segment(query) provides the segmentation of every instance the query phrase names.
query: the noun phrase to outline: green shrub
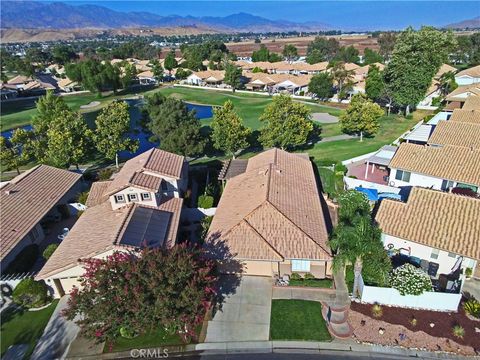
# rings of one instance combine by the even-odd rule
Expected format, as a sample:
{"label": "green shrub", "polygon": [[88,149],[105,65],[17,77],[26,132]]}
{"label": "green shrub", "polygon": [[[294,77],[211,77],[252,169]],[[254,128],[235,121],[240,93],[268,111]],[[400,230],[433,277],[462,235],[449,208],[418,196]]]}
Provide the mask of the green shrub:
{"label": "green shrub", "polygon": [[372,310],[372,315],[376,318],[380,318],[383,314],[383,310],[381,306],[378,304],[374,304],[372,307],[371,312]]}
{"label": "green shrub", "polygon": [[432,283],[429,275],[422,270],[417,268],[410,264],[405,264],[393,270],[390,276],[390,285],[399,291],[401,295],[419,295],[426,291],[432,291]]}
{"label": "green shrub", "polygon": [[463,307],[466,313],[476,318],[480,318],[480,302],[478,301],[474,298],[470,298],[470,299],[466,301],[463,305]]}
{"label": "green shrub", "polygon": [[473,269],[471,268],[467,268],[466,267],[465,272],[466,277],[471,277],[473,272]]}
{"label": "green shrub", "polygon": [[301,280],[302,278],[303,277],[299,274],[297,273],[293,273],[290,275],[290,279],[293,280]]}
{"label": "green shrub", "polygon": [[411,114],[406,115],[405,118],[409,120],[413,119],[413,114],[409,113]]}
{"label": "green shrub", "polygon": [[101,169],[98,173],[98,177],[100,181],[105,181],[110,179],[113,173],[114,172],[112,168],[103,168],[105,169]]}
{"label": "green shrub", "polygon": [[304,275],[304,279],[307,280],[312,279],[316,279],[314,275],[310,273],[305,273]]}
{"label": "green shrub", "polygon": [[212,196],[206,195],[202,195],[198,197],[198,207],[206,209],[213,207],[214,199]]}
{"label": "green shrub", "polygon": [[201,221],[201,237],[203,241],[205,239],[212,221],[213,220],[213,216],[205,216]]}
{"label": "green shrub", "polygon": [[456,325],[452,328],[452,332],[454,336],[459,338],[463,338],[465,334],[465,330],[462,326],[458,325]]}
{"label": "green shrub", "polygon": [[299,94],[299,96],[304,96],[305,94],[305,92],[304,91],[300,91]]}
{"label": "green shrub", "polygon": [[121,327],[120,330],[120,335],[124,338],[128,339],[132,339],[139,335],[135,333],[135,332],[127,327]]}
{"label": "green shrub", "polygon": [[15,258],[10,264],[5,272],[11,274],[28,272],[36,261],[39,255],[39,249],[37,244],[31,244],[24,248]]}
{"label": "green shrub", "polygon": [[77,197],[77,202],[82,204],[85,205],[89,194],[88,190],[83,192],[79,193]]}
{"label": "green shrub", "polygon": [[48,294],[48,290],[47,286],[44,281],[36,281],[32,278],[26,278],[21,281],[15,288],[13,292],[12,298],[15,303],[19,305],[23,306],[27,308],[31,308],[40,307],[46,305],[50,301],[50,297]]}
{"label": "green shrub", "polygon": [[336,173],[340,173],[340,175],[344,175],[347,171],[348,170],[346,166],[340,163],[337,163],[334,168],[335,172]]}
{"label": "green shrub", "polygon": [[43,258],[46,260],[48,260],[58,247],[58,244],[51,244],[46,247],[46,248],[43,252]]}
{"label": "green shrub", "polygon": [[440,97],[436,97],[432,98],[432,100],[431,105],[434,106],[439,106],[441,104],[442,100],[442,98]]}

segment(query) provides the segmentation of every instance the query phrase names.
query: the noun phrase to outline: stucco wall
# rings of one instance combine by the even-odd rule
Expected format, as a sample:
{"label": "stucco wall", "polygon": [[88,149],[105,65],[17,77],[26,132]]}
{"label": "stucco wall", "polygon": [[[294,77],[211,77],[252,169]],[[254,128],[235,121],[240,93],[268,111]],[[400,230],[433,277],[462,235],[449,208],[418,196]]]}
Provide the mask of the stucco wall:
{"label": "stucco wall", "polygon": [[389,185],[397,187],[412,186],[428,187],[432,187],[437,190],[441,190],[441,186],[443,179],[433,177],[426,175],[415,173],[412,172],[408,183],[403,181],[395,179],[397,170],[392,168],[389,179]]}

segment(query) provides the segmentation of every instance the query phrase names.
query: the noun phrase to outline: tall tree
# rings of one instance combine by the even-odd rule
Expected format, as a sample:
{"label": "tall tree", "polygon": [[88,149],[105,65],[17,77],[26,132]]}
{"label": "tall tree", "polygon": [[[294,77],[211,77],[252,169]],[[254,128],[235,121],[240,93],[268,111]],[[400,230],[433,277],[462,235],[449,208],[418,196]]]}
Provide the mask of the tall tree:
{"label": "tall tree", "polygon": [[205,146],[205,142],[200,132],[201,126],[200,121],[196,118],[195,111],[189,111],[185,103],[179,100],[172,98],[167,98],[162,101],[158,101],[158,106],[151,106],[155,109],[149,111],[149,128],[153,134],[160,142],[160,148],[168,151],[186,156],[194,156],[202,153]]}
{"label": "tall tree", "polygon": [[299,145],[305,144],[314,128],[311,119],[311,114],[309,108],[303,104],[298,103],[293,101],[291,97],[287,95],[280,95],[274,97],[271,103],[265,109],[259,120],[266,124],[261,130],[260,141],[264,147],[279,147],[283,149]]}
{"label": "tall tree", "polygon": [[234,64],[230,62],[227,62],[225,69],[224,82],[229,85],[231,86],[232,90],[233,93],[242,86],[241,77],[242,79],[242,69]]}
{"label": "tall tree", "polygon": [[164,72],[162,67],[160,63],[157,59],[155,59],[150,62],[152,66],[152,72],[157,82],[161,82],[163,80]]}
{"label": "tall tree", "polygon": [[58,45],[53,48],[52,52],[53,58],[56,63],[61,64],[63,65],[68,63],[77,58],[77,56],[75,52],[70,46],[66,45]]}
{"label": "tall tree", "polygon": [[215,148],[224,152],[229,155],[232,155],[235,159],[235,153],[240,150],[248,147],[248,138],[251,134],[251,130],[243,125],[242,120],[235,111],[233,103],[229,100],[224,103],[223,107],[214,109],[213,120],[211,126],[213,131],[211,137]]}
{"label": "tall tree", "polygon": [[164,67],[169,73],[170,76],[173,69],[178,67],[178,65],[177,61],[175,57],[175,51],[170,51],[166,56],[165,60],[164,61]]}
{"label": "tall tree", "polygon": [[118,167],[118,152],[126,150],[130,152],[135,152],[138,147],[138,140],[132,140],[127,136],[130,129],[130,116],[128,106],[125,102],[118,101],[111,103],[101,110],[95,121],[96,128],[94,134],[94,141],[98,151],[103,154],[106,158],[111,160],[115,159],[117,169]]}
{"label": "tall tree", "polygon": [[431,84],[433,78],[442,64],[448,60],[448,56],[455,44],[454,38],[452,32],[442,32],[430,27],[422,27],[419,31],[409,28],[401,33],[397,39],[392,57],[385,70],[385,79],[393,94],[395,103],[404,108],[407,114],[411,107],[419,103],[424,97],[428,88]]}
{"label": "tall tree", "polygon": [[390,32],[386,32],[379,35],[378,39],[378,43],[380,48],[379,50],[380,54],[384,59],[385,61],[389,61],[394,49],[397,37],[396,33]]}
{"label": "tall tree", "polygon": [[298,55],[298,51],[296,47],[292,44],[286,44],[283,49],[282,55],[290,62],[294,60]]}
{"label": "tall tree", "polygon": [[315,94],[318,98],[323,100],[331,98],[334,94],[333,87],[333,81],[329,73],[322,72],[322,73],[317,74],[312,77],[308,86],[309,92]]}
{"label": "tall tree", "polygon": [[455,80],[455,76],[453,72],[450,72],[452,71],[442,74],[439,80],[440,90],[442,95],[445,96],[454,90],[458,87],[458,85]]}
{"label": "tall tree", "polygon": [[346,63],[358,63],[359,61],[359,51],[352,46],[347,46],[349,47],[341,47],[337,53],[334,58],[335,61],[342,61]]}
{"label": "tall tree", "polygon": [[391,269],[391,263],[384,249],[381,239],[381,230],[376,226],[372,220],[370,210],[370,206],[366,197],[361,193],[354,190],[350,190],[341,194],[339,198],[339,221],[338,225],[335,229],[329,242],[331,248],[336,253],[333,262],[333,267],[335,271],[344,270],[345,266],[350,264],[354,265],[354,280],[353,295],[356,297],[358,293],[360,276],[364,266],[369,268],[369,273],[373,276],[372,280],[381,286],[387,283],[388,274]]}
{"label": "tall tree", "polygon": [[19,167],[27,163],[24,158],[22,158],[21,148],[21,144],[17,144],[1,135],[0,137],[0,164],[2,168],[2,173],[4,169],[8,170],[13,169],[17,170],[17,174],[20,174]]}
{"label": "tall tree", "polygon": [[340,49],[340,44],[336,39],[332,38],[327,39],[323,37],[316,37],[308,46],[307,51],[307,55],[306,59],[309,64],[319,63],[325,61],[330,61],[334,59]]}
{"label": "tall tree", "polygon": [[378,67],[374,65],[370,65],[367,76],[366,80],[365,89],[366,94],[368,98],[374,101],[378,101],[384,93],[384,87],[383,74]]}
{"label": "tall tree", "polygon": [[344,62],[340,61],[328,64],[328,68],[330,69],[330,74],[333,80],[336,84],[337,90],[338,101],[340,101],[346,97],[348,92],[352,89],[353,85],[353,81],[354,71],[346,69]]}
{"label": "tall tree", "polygon": [[127,62],[126,62],[124,66],[123,75],[121,78],[122,87],[125,89],[128,88],[137,75],[137,71],[135,66],[134,65]]}
{"label": "tall tree", "polygon": [[381,107],[367,99],[363,94],[357,94],[353,96],[349,105],[345,112],[340,115],[340,125],[343,132],[350,133],[360,133],[360,141],[363,141],[363,135],[373,135],[379,130],[379,119],[384,113]]}
{"label": "tall tree", "polygon": [[365,48],[364,53],[364,57],[363,62],[366,66],[367,65],[375,63],[382,63],[383,61],[383,57],[377,52],[371,49],[367,48]]}
{"label": "tall tree", "polygon": [[262,43],[259,50],[253,52],[252,55],[252,61],[255,62],[265,61],[269,61],[270,53],[266,46],[263,44]]}

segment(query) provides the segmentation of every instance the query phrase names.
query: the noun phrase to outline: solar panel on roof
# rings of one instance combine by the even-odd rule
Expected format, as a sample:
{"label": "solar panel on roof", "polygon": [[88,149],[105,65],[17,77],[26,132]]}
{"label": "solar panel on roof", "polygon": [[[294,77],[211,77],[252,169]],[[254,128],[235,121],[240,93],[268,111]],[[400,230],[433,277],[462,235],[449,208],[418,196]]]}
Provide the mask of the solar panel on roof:
{"label": "solar panel on roof", "polygon": [[172,213],[165,211],[143,207],[137,207],[132,211],[134,211],[120,241],[121,246],[122,245],[137,247],[142,247],[146,246],[151,247],[161,247],[165,241]]}

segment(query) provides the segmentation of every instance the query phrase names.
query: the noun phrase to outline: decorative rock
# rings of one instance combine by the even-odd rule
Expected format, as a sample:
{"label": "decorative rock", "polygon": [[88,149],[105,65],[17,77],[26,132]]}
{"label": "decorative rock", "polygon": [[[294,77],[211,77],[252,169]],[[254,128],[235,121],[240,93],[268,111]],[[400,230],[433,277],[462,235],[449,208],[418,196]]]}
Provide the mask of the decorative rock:
{"label": "decorative rock", "polygon": [[476,333],[480,333],[480,328],[476,327],[475,326],[475,331]]}
{"label": "decorative rock", "polygon": [[383,328],[379,328],[378,332],[379,332],[380,335],[383,335],[385,333],[385,329]]}
{"label": "decorative rock", "polygon": [[429,324],[431,328],[432,328],[436,325],[433,323],[431,323]]}

